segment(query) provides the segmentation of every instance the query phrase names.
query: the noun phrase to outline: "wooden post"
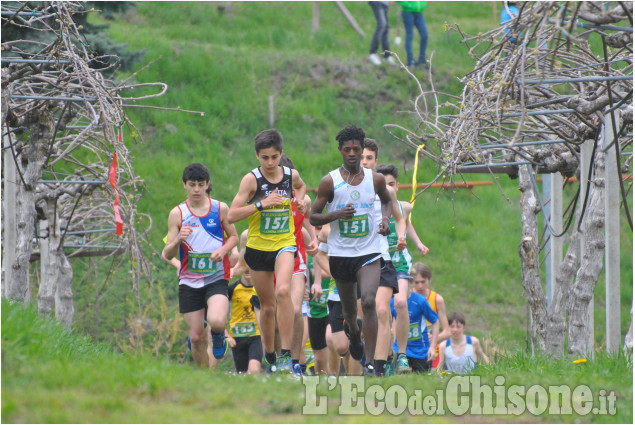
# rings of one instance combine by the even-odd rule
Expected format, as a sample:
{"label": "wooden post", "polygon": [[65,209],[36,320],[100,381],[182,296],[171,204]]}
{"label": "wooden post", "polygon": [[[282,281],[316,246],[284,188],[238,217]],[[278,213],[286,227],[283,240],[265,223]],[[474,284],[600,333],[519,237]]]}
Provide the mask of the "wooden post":
{"label": "wooden post", "polygon": [[320,2],[318,1],[314,1],[313,4],[312,28],[312,33],[316,33],[319,29],[320,23]]}
{"label": "wooden post", "polygon": [[[593,140],[586,140],[581,147],[581,164],[580,168],[581,172],[580,181],[580,194],[579,207],[581,210],[587,191],[588,175],[594,142]],[[591,348],[590,353],[593,353],[594,341],[594,297],[592,297],[589,303],[588,310],[588,316],[591,322],[590,326],[589,339],[587,342],[587,346]],[[580,238],[579,258],[582,259],[583,249],[585,245],[586,235],[583,233]],[[585,216],[585,220],[589,218]]]}
{"label": "wooden post", "polygon": [[274,101],[274,97],[275,96],[271,95],[268,98],[268,107],[269,117],[268,121],[269,123],[269,127],[274,127],[275,121]]}
{"label": "wooden post", "polygon": [[16,254],[15,250],[16,242],[16,213],[13,207],[16,205],[17,187],[17,174],[12,152],[8,135],[3,136],[3,145],[4,149],[3,156],[4,187],[2,211],[3,215],[2,221],[3,237],[3,260],[2,267],[3,271],[2,288],[2,293],[6,298],[12,292],[10,289],[13,284],[13,265],[16,259]]}
{"label": "wooden post", "polygon": [[361,29],[352,15],[341,1],[335,1],[335,3],[338,8],[352,27],[361,37],[365,37],[365,32]]}
{"label": "wooden post", "polygon": [[[620,320],[620,199],[619,188],[621,175],[616,158],[615,146],[616,140],[606,152],[605,185],[605,254],[606,334],[606,343],[607,351],[615,353],[619,350],[621,341]],[[610,114],[606,114],[604,124],[603,150],[614,141],[614,131]],[[616,126],[620,128],[619,115],[616,113]]]}

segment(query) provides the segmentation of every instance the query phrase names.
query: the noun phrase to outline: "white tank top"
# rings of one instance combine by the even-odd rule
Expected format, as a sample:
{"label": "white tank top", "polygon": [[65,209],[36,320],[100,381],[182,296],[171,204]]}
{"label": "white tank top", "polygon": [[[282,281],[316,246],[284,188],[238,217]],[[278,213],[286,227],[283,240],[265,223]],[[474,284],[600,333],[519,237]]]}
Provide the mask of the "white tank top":
{"label": "white tank top", "polygon": [[179,283],[194,288],[201,288],[206,285],[221,279],[229,280],[230,271],[229,260],[227,254],[221,262],[215,263],[210,260],[210,254],[222,246],[224,242],[224,230],[222,226],[220,215],[220,205],[219,201],[208,198],[210,203],[209,211],[203,216],[197,216],[192,213],[185,201],[178,206],[181,214],[182,226],[188,225],[192,227],[192,232],[180,246],[180,256],[181,266],[179,274]]}
{"label": "white tank top", "polygon": [[466,335],[466,345],[464,353],[460,357],[455,355],[450,344],[450,338],[448,338],[446,342],[445,354],[446,360],[445,360],[447,371],[462,374],[470,372],[475,366],[475,359],[471,336]]}
{"label": "white tank top", "polygon": [[334,191],[333,201],[326,204],[326,211],[330,212],[343,209],[348,203],[353,204],[356,210],[355,216],[351,219],[338,219],[332,222],[328,239],[329,256],[356,257],[372,254],[377,254],[381,252],[380,248],[377,221],[374,207],[375,193],[373,178],[373,170],[362,168],[365,177],[358,186],[351,186],[344,181],[338,168],[329,173],[333,179]]}

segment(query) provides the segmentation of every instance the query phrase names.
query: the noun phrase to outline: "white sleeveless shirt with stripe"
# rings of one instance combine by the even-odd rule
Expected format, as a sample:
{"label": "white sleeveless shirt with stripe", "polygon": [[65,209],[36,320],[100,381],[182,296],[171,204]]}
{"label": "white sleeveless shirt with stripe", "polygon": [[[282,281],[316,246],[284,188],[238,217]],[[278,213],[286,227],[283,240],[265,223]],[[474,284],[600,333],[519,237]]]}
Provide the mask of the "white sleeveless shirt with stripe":
{"label": "white sleeveless shirt with stripe", "polygon": [[446,340],[445,357],[446,369],[450,372],[461,374],[469,373],[476,366],[474,351],[471,336],[466,335],[466,344],[464,353],[460,356],[456,356],[452,350],[450,337]]}
{"label": "white sleeveless shirt with stripe", "polygon": [[224,230],[222,226],[220,214],[220,202],[208,197],[210,204],[209,211],[203,216],[196,216],[190,209],[186,201],[178,205],[181,215],[181,226],[191,225],[192,232],[180,246],[180,256],[181,266],[179,274],[179,284],[186,285],[193,288],[201,288],[206,285],[222,279],[229,280],[230,274],[229,257],[225,256],[222,262],[215,263],[210,260],[210,254],[220,248],[224,242]]}
{"label": "white sleeveless shirt with stripe", "polygon": [[341,210],[349,203],[355,207],[355,216],[351,219],[337,219],[331,223],[328,241],[328,256],[357,257],[372,254],[380,254],[380,250],[378,229],[374,206],[375,194],[372,170],[363,168],[364,178],[358,186],[351,186],[344,181],[338,168],[328,173],[333,180],[334,190],[333,201],[326,204],[326,212]]}

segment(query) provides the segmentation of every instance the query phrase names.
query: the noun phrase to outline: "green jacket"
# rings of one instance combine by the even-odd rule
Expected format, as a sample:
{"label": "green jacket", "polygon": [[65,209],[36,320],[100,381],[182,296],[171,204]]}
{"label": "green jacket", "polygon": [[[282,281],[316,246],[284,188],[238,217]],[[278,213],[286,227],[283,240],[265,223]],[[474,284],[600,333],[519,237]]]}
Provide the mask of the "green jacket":
{"label": "green jacket", "polygon": [[427,3],[427,1],[397,1],[397,2],[402,8],[403,12],[419,13],[423,11]]}

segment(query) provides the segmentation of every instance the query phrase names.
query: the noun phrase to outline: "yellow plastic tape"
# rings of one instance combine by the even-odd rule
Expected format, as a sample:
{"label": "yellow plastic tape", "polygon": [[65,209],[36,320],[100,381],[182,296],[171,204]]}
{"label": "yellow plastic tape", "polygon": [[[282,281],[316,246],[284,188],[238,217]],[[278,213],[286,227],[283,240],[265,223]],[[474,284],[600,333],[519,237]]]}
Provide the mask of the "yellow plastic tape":
{"label": "yellow plastic tape", "polygon": [[410,203],[414,208],[416,198],[417,182],[417,176],[419,157],[420,150],[424,148],[426,144],[421,144],[417,149],[416,151],[415,158],[413,175],[412,182],[412,194],[410,202]]}

